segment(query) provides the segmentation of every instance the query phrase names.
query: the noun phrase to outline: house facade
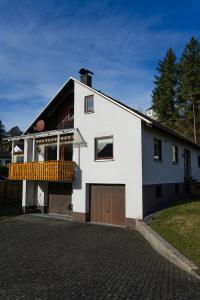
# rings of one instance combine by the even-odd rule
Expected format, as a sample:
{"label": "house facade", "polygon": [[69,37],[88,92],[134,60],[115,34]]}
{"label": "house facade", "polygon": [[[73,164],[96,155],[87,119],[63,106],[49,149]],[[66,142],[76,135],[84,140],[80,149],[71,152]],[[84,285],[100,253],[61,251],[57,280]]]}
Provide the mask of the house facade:
{"label": "house facade", "polygon": [[76,221],[83,222],[89,221],[97,223],[110,224],[133,227],[136,219],[141,219],[146,215],[190,194],[189,183],[200,181],[200,147],[177,133],[131,108],[97,90],[92,87],[92,75],[88,70],[80,69],[81,80],[70,78],[28,128],[22,136],[10,138],[13,150],[18,142],[24,142],[24,152],[23,162],[16,163],[14,150],[12,153],[12,162],[9,167],[9,179],[14,180],[23,180],[23,188],[22,205],[25,212],[32,212],[35,208],[43,213],[62,214]]}
{"label": "house facade", "polygon": [[146,110],[146,116],[147,116],[155,120],[159,119],[158,118],[157,114],[151,106],[150,108]]}

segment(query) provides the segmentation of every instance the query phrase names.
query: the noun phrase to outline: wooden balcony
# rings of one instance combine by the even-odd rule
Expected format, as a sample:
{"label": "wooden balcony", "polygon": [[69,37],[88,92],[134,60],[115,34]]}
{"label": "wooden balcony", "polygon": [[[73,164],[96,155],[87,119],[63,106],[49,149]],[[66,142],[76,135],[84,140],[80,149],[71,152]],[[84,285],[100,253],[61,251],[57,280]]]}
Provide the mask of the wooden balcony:
{"label": "wooden balcony", "polygon": [[41,181],[39,180],[48,181],[66,181],[71,182],[73,181],[74,171],[74,165],[73,161],[40,161],[36,162],[14,163],[9,164],[9,174],[8,178],[12,180],[36,180]]}

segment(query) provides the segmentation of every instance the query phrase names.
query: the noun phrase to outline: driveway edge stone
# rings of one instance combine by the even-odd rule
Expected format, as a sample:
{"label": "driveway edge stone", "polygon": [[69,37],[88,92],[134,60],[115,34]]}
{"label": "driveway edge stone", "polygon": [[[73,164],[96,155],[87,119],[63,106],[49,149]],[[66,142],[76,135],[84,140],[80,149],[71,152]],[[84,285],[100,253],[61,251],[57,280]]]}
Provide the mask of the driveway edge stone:
{"label": "driveway edge stone", "polygon": [[141,220],[136,220],[136,228],[150,244],[154,250],[156,250],[159,254],[163,256],[171,262],[183,270],[193,275],[197,278],[200,279],[200,277],[196,272],[199,268],[183,255],[175,248],[168,242],[150,227]]}
{"label": "driveway edge stone", "polygon": [[14,218],[16,217],[9,217],[11,218],[0,219],[0,223],[6,222],[10,219]]}

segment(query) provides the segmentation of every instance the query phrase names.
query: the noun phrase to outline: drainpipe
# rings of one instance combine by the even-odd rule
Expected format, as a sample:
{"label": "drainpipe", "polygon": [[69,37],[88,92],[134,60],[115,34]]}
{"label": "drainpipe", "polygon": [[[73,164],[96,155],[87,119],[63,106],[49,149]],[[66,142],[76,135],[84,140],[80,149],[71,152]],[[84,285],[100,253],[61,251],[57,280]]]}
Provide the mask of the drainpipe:
{"label": "drainpipe", "polygon": [[12,146],[11,159],[11,163],[15,162],[14,161],[14,141],[12,141]]}
{"label": "drainpipe", "polygon": [[32,162],[36,161],[35,160],[35,137],[33,138],[33,142],[32,155]]}
{"label": "drainpipe", "polygon": [[57,139],[57,161],[61,160],[60,159],[60,134],[58,134]]}

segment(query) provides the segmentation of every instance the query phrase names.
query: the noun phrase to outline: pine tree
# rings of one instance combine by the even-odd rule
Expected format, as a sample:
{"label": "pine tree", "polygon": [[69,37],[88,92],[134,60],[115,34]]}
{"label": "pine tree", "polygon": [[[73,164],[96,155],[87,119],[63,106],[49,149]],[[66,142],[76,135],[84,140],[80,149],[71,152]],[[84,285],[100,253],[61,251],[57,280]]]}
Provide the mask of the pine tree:
{"label": "pine tree", "polygon": [[177,78],[177,71],[176,56],[173,50],[170,47],[167,51],[163,61],[160,61],[157,68],[158,76],[155,76],[155,82],[154,80],[155,87],[152,94],[152,105],[154,109],[158,116],[158,120],[162,123],[170,127],[173,127],[177,116],[176,111],[176,100]]}
{"label": "pine tree", "polygon": [[4,126],[1,120],[0,121],[0,151],[2,151],[2,139],[5,134],[5,131]]}
{"label": "pine tree", "polygon": [[186,45],[182,55],[180,59],[179,66],[179,77],[178,100],[178,104],[179,114],[180,118],[177,124],[178,130],[187,136],[195,141],[200,143],[200,112],[199,108],[200,104],[200,43],[196,38],[192,37]]}
{"label": "pine tree", "polygon": [[5,129],[3,124],[1,120],[0,121],[0,137],[3,137],[5,133]]}

